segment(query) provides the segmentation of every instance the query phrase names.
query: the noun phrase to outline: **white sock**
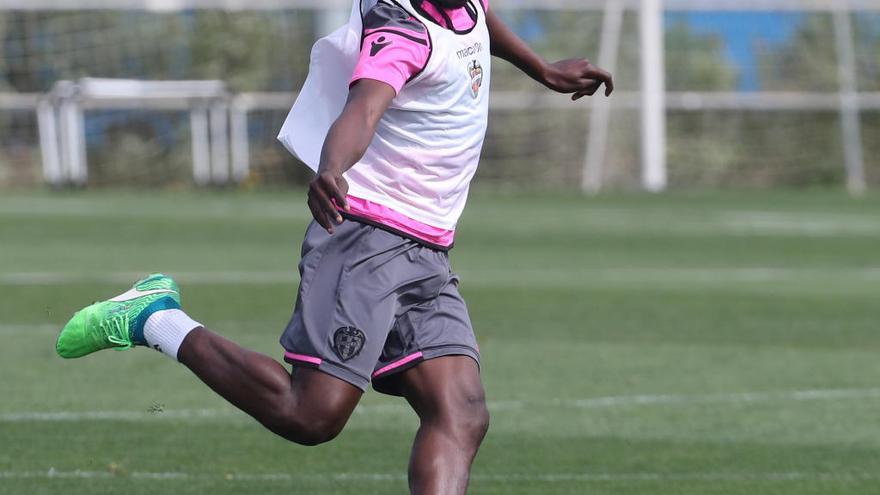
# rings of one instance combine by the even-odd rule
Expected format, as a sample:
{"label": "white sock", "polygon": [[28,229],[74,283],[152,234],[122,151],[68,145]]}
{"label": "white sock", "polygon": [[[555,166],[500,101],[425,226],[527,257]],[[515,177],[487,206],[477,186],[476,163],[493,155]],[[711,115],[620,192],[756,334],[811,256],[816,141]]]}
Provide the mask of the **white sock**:
{"label": "white sock", "polygon": [[156,312],[149,316],[144,325],[144,338],[149,346],[177,360],[178,351],[185,337],[193,330],[203,325],[193,320],[180,309],[170,309]]}

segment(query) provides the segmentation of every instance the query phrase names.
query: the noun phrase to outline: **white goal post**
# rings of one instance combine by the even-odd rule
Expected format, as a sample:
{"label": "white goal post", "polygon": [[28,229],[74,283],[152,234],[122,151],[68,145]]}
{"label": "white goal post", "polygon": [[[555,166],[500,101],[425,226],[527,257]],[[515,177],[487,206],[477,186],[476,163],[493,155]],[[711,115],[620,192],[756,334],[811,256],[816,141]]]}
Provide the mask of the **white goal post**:
{"label": "white goal post", "polygon": [[[53,185],[71,184],[84,185],[88,178],[84,116],[84,111],[102,109],[154,109],[184,111],[189,112],[192,138],[193,179],[197,185],[222,184],[230,181],[229,158],[229,133],[227,129],[230,98],[223,81],[150,81],[86,78],[76,82],[58,81],[48,95],[37,103],[38,123],[45,181]],[[232,178],[240,182],[247,174],[233,168]]]}

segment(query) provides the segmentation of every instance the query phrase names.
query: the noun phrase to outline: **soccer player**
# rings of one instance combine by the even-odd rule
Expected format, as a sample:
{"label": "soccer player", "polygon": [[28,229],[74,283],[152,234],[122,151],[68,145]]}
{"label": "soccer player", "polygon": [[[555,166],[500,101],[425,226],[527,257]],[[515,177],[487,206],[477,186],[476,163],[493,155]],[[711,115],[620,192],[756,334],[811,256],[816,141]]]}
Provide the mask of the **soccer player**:
{"label": "soccer player", "polygon": [[480,155],[487,125],[491,55],[505,59],[548,88],[580,98],[604,88],[607,97],[614,90],[611,75],[581,58],[547,64],[510,30],[484,0],[376,0],[363,4],[354,22],[362,23],[359,55],[344,108],[324,139],[317,176],[309,184],[308,204],[314,218],[305,235],[300,266],[301,280],[294,313],[281,339],[292,373],[271,357],[252,352],[211,331],[181,310],[178,285],[170,278],[158,273],[136,283],[129,292],[78,311],[58,336],[56,347],[61,357],[76,358],[104,348],[153,347],[183,364],[217,393],[275,433],[298,444],[317,445],[338,436],[370,383],[381,392],[405,397],[420,419],[408,471],[412,494],[465,494],[471,465],[490,424],[479,371],[479,350],[456,276],[449,266],[448,253]]}

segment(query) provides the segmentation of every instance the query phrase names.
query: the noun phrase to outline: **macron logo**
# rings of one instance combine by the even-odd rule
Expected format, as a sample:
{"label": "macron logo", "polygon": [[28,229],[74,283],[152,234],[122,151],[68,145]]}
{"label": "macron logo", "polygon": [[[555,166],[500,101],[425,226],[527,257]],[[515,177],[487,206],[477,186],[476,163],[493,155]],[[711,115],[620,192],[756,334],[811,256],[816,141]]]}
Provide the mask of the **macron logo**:
{"label": "macron logo", "polygon": [[483,52],[483,45],[478,42],[473,45],[461,50],[457,51],[456,54],[460,60],[466,58],[472,57]]}
{"label": "macron logo", "polygon": [[141,297],[155,294],[168,293],[173,293],[173,291],[168,289],[158,289],[145,291],[141,291],[136,288],[133,288],[128,291],[124,293],[109,300],[109,301],[114,302],[123,302],[132,300]]}
{"label": "macron logo", "polygon": [[372,57],[376,56],[379,52],[392,43],[391,41],[386,41],[386,37],[382,36],[377,39],[377,40],[372,42],[370,54],[371,58]]}

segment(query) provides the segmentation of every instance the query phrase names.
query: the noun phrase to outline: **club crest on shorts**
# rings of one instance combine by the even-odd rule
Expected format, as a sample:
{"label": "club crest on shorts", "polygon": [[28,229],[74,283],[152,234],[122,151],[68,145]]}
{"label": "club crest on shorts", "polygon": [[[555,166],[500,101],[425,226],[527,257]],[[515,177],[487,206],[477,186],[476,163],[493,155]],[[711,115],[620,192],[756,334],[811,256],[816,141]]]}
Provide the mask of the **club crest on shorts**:
{"label": "club crest on shorts", "polygon": [[342,361],[346,362],[355,357],[362,351],[366,339],[365,335],[361,330],[350,326],[338,328],[333,337],[333,350]]}
{"label": "club crest on shorts", "polygon": [[480,63],[476,60],[472,60],[468,65],[468,70],[471,80],[471,92],[474,99],[478,97],[480,92],[483,80],[483,69]]}

